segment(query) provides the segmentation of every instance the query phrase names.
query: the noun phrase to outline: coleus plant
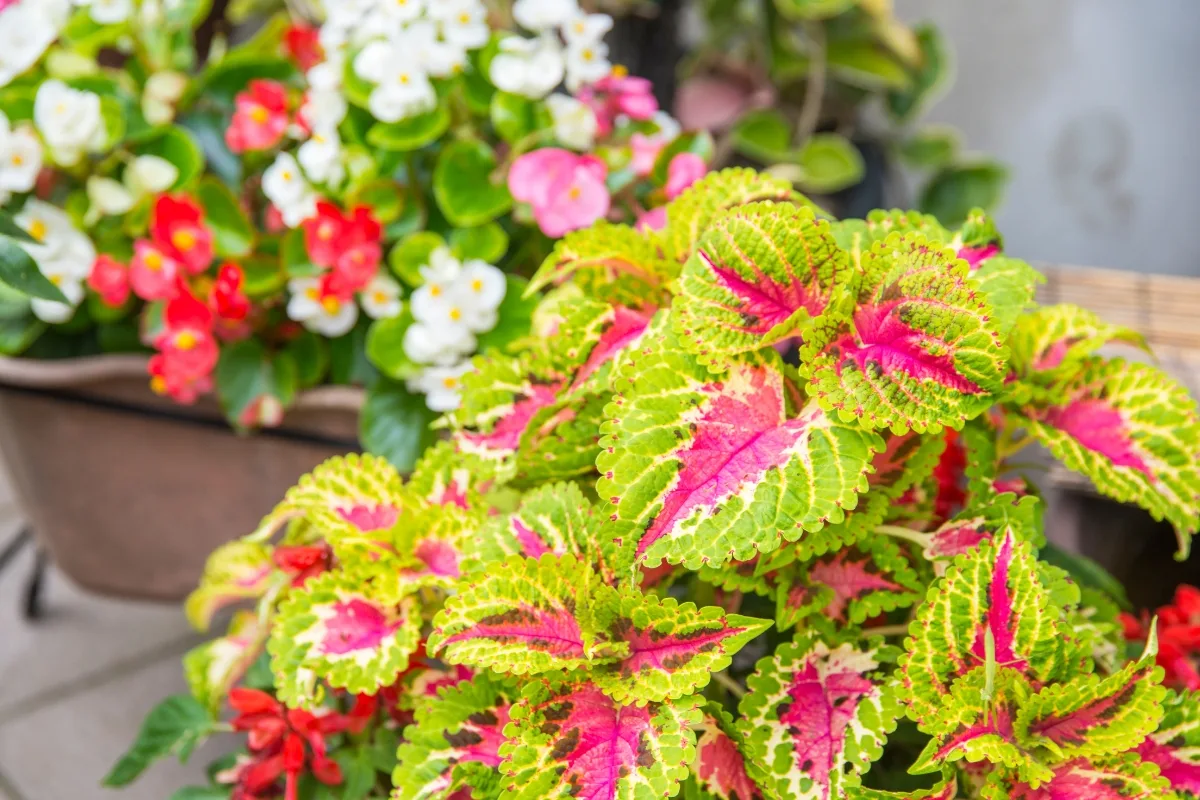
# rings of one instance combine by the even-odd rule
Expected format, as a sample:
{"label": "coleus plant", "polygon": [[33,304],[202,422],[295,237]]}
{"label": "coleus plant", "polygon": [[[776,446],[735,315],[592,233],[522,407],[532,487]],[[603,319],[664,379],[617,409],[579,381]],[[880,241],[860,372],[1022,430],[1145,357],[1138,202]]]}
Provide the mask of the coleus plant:
{"label": "coleus plant", "polygon": [[140,739],[107,779],[114,786],[130,781],[155,755],[187,752],[214,729],[225,698],[237,713],[232,728],[252,731],[245,750],[223,765],[206,791],[228,797],[616,798],[1110,800],[1200,797],[1200,698],[1188,689],[1164,687],[1155,622],[1147,620],[1133,649],[1126,647],[1119,594],[1096,566],[1047,546],[1040,499],[1013,456],[1038,441],[1109,493],[1174,523],[1184,556],[1200,512],[1200,418],[1184,389],[1154,367],[1101,354],[1105,344],[1144,346],[1137,335],[1071,306],[1034,307],[1037,272],[1003,253],[1000,236],[981,212],[955,232],[918,213],[875,212],[865,220],[826,221],[784,181],[737,168],[706,176],[667,206],[665,228],[645,231],[606,222],[565,236],[531,282],[549,288],[533,316],[537,343],[522,353],[479,358],[459,407],[441,420],[446,434],[406,479],[378,457],[334,458],[302,479],[253,533],[216,551],[186,611],[203,630],[228,603],[256,603],[234,615],[228,632],[186,656],[191,695],[171,698],[152,712]]}
{"label": "coleus plant", "polygon": [[366,386],[363,443],[407,468],[430,439],[422,434],[435,414],[455,407],[461,378],[475,353],[516,348],[528,333],[533,302],[523,297],[526,282],[557,236],[602,218],[655,222],[653,211],[704,173],[709,138],[685,133],[658,108],[648,84],[609,63],[603,38],[612,20],[560,2],[549,16],[523,1],[502,15],[479,0],[330,3],[315,23],[276,12],[245,42],[196,50],[193,33],[211,11],[202,0],[82,3],[24,1],[0,4],[0,28],[29,28],[23,47],[0,64],[0,200],[12,223],[0,225],[0,278],[35,298],[4,295],[3,354],[49,359],[112,352],[145,352],[153,390],[188,404],[213,390],[233,425],[276,425],[301,390],[328,383]]}

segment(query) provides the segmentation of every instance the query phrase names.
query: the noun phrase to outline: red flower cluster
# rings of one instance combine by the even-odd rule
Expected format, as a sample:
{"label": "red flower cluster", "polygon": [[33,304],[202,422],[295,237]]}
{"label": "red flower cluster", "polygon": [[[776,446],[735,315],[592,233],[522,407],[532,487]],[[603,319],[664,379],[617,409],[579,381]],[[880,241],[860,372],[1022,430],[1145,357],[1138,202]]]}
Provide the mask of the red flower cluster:
{"label": "red flower cluster", "polygon": [[269,694],[255,689],[235,688],[229,694],[230,705],[239,713],[232,722],[234,730],[247,732],[250,756],[217,777],[224,782],[235,784],[230,800],[257,800],[274,795],[280,776],[285,779],[285,800],[297,800],[299,775],[307,768],[321,783],[335,786],[343,781],[339,765],[327,756],[326,736],[366,724],[328,709],[316,714],[299,709],[287,709]]}
{"label": "red flower cluster", "polygon": [[235,98],[235,110],[225,134],[226,145],[235,153],[269,150],[282,140],[289,124],[289,101],[286,87],[279,82],[268,80],[251,80],[246,91],[238,93]]}
{"label": "red flower cluster", "polygon": [[169,395],[181,403],[192,403],[198,396],[212,389],[211,374],[217,363],[219,352],[216,340],[212,333],[213,317],[212,311],[181,283],[179,293],[167,303],[163,317],[164,327],[154,340],[154,346],[160,351],[150,359],[148,370],[151,376],[151,387],[156,393]]}
{"label": "red flower cluster", "polygon": [[[1157,635],[1159,646],[1156,663],[1165,670],[1164,685],[1172,688],[1194,690],[1200,689],[1200,589],[1186,585],[1177,588],[1173,603],[1157,609]],[[1140,618],[1124,613],[1120,616],[1127,641],[1144,642],[1149,636],[1150,616],[1144,611]]]}
{"label": "red flower cluster", "polygon": [[204,225],[204,210],[187,196],[164,195],[157,198],[152,212],[148,240],[137,240],[134,244],[134,256],[129,269],[128,280],[134,294],[147,301],[168,300],[178,294],[183,278],[201,274],[209,268],[214,258],[213,233]]}
{"label": "red flower cluster", "polygon": [[303,228],[307,252],[314,265],[329,272],[322,276],[322,296],[332,295],[343,301],[349,301],[355,293],[362,290],[376,274],[382,258],[382,228],[368,207],[358,205],[347,214],[331,203],[322,201],[317,204],[317,215],[303,222]]}
{"label": "red flower cluster", "polygon": [[301,70],[306,72],[324,59],[323,51],[319,41],[319,29],[304,23],[294,23],[286,29],[283,38],[283,46],[286,54]]}
{"label": "red flower cluster", "polygon": [[934,514],[939,525],[961,510],[966,501],[966,492],[963,480],[967,463],[966,450],[957,431],[947,428],[945,432],[946,446],[933,473],[937,488],[934,504]]}

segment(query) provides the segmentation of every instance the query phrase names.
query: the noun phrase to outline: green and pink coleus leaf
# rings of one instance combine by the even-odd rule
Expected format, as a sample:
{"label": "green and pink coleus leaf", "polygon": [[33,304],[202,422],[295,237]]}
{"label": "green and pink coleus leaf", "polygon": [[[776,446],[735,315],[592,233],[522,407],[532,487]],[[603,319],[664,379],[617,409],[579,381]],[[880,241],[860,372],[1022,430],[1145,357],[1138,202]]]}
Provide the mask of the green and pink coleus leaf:
{"label": "green and pink coleus leaf", "polygon": [[790,181],[774,177],[743,168],[729,168],[716,172],[710,173],[693,184],[667,206],[667,227],[659,236],[668,259],[680,264],[687,262],[695,252],[703,235],[719,214],[735,207],[761,201],[789,202],[806,202],[794,190]]}
{"label": "green and pink coleus leaf", "polygon": [[972,500],[967,508],[929,533],[914,533],[910,538],[921,545],[926,559],[941,563],[936,565],[940,572],[944,571],[945,563],[970,552],[981,543],[994,541],[995,537],[1010,530],[1020,539],[1039,546],[1045,541],[1041,528],[1040,509],[1041,501],[1033,496],[1019,496],[1013,493],[992,494]]}
{"label": "green and pink coleus leaf", "polygon": [[1082,369],[1057,386],[1062,400],[1050,405],[1031,405],[1020,409],[1030,433],[1069,468],[1088,477],[1100,492],[1120,501],[1134,503],[1149,511],[1154,518],[1171,522],[1178,535],[1181,559],[1187,555],[1191,537],[1200,523],[1200,421],[1195,403],[1185,388],[1158,369],[1144,364],[1094,358],[1082,361]]}
{"label": "green and pink coleus leaf", "polygon": [[952,774],[932,788],[920,790],[902,791],[889,791],[866,789],[859,787],[848,790],[846,794],[846,800],[957,800],[959,795],[958,777]]}
{"label": "green and pink coleus leaf", "polygon": [[837,246],[826,221],[816,219],[811,209],[783,203],[753,203],[733,209],[716,217],[704,232],[695,255],[685,264],[671,318],[680,343],[706,363],[721,355],[750,352],[803,334],[812,320],[826,315],[845,316],[844,303],[854,274],[846,253]]}
{"label": "green and pink coleus leaf", "polygon": [[1033,783],[1024,781],[1006,770],[991,770],[980,796],[984,800],[1162,800],[1169,797],[1168,782],[1161,777],[1153,764],[1141,762],[1131,754],[1125,755],[1099,761],[1077,759],[1054,767],[1051,778],[1044,782]]}
{"label": "green and pink coleus leaf", "polygon": [[[595,685],[619,702],[642,704],[680,698],[705,688],[712,675],[725,669],[736,652],[771,626],[769,621],[727,613],[720,606],[699,607],[690,602],[680,604],[674,597],[661,598],[626,590],[615,603],[616,612],[608,626],[610,640],[625,651],[620,660],[592,666],[587,675]],[[595,604],[601,592],[589,599]]]}
{"label": "green and pink coleus leaf", "polygon": [[1184,798],[1200,797],[1200,692],[1169,692],[1163,703],[1164,715],[1156,730],[1138,745],[1137,752],[1142,760],[1157,765],[1163,778],[1169,782],[1170,788]]}
{"label": "green and pink coleus leaf", "polygon": [[1025,261],[1001,256],[993,256],[972,271],[972,278],[985,296],[992,313],[994,328],[1003,337],[1007,337],[1021,318],[1033,307],[1038,285],[1045,282],[1045,278]]}
{"label": "green and pink coleus leaf", "polygon": [[207,559],[199,586],[189,594],[185,604],[185,613],[190,623],[202,632],[209,628],[214,614],[223,606],[244,600],[256,599],[265,594],[274,581],[277,571],[272,559],[272,549],[268,545],[243,539],[220,545]]}
{"label": "green and pink coleus leaf", "polygon": [[739,703],[742,718],[737,724],[744,736],[750,774],[768,795],[799,800],[837,800],[850,787],[859,785],[859,776],[877,759],[901,709],[892,687],[887,684],[884,665],[895,655],[879,642],[864,642],[861,648],[847,641],[832,647],[810,632],[781,647],[758,663],[756,672],[747,679],[748,692]]}
{"label": "green and pink coleus leaf", "polygon": [[447,800],[473,781],[472,770],[494,772],[503,760],[498,752],[505,741],[504,730],[509,721],[512,693],[499,676],[480,673],[471,679],[443,689],[437,695],[425,698],[417,707],[414,724],[407,727],[398,754],[398,764],[392,776],[394,789],[392,796],[398,800]]}
{"label": "green and pink coleus leaf", "polygon": [[913,211],[876,209],[869,212],[865,219],[847,219],[831,223],[830,229],[840,247],[850,252],[855,263],[877,242],[887,239],[893,233],[905,234],[916,233],[923,235],[929,242],[941,242],[949,245],[953,235],[933,216]]}
{"label": "green and pink coleus leaf", "polygon": [[851,547],[797,566],[792,575],[782,581],[777,591],[777,623],[780,629],[787,629],[809,614],[816,613],[843,625],[849,623],[859,625],[880,614],[913,605],[923,596],[925,587],[899,545],[884,536],[869,536]]}
{"label": "green and pink coleus leaf", "polygon": [[968,274],[967,265],[937,243],[912,234],[892,237],[877,243],[862,257],[858,303],[850,322],[821,321],[802,353],[802,369],[811,379],[811,390],[823,407],[835,411],[845,421],[858,420],[873,428],[892,428],[894,432],[935,430],[944,425],[957,428],[994,404],[993,394],[1001,389],[1006,368],[1003,350],[986,299]]}
{"label": "green and pink coleus leaf", "polygon": [[584,495],[577,484],[564,482],[547,485],[523,494],[516,512],[492,516],[481,526],[470,545],[473,568],[484,567],[513,555],[536,559],[547,553],[559,556],[570,553],[585,561],[593,560],[594,550],[603,549],[594,532],[598,524],[592,503]]}
{"label": "green and pink coleus leaf", "polygon": [[1057,611],[1050,607],[1048,594],[1038,579],[1032,547],[1007,531],[1002,537],[979,546],[957,560],[933,586],[911,625],[900,667],[910,716],[919,723],[934,716],[955,680],[985,663],[985,640],[989,630],[994,641],[996,661],[1041,683],[1061,674],[1066,664],[1057,638],[1065,634],[1060,630]]}
{"label": "green and pink coleus leaf", "polygon": [[742,561],[844,518],[846,508],[854,508],[858,493],[865,490],[872,457],[883,445],[876,434],[836,422],[813,403],[797,408],[802,399],[773,350],[732,358],[724,375],[714,375],[696,359],[680,350],[672,333],[650,338],[639,352],[635,369],[615,376],[616,397],[607,409],[611,419],[603,425],[597,493],[613,504],[617,534],[634,559],[652,566],[663,560],[696,568],[707,562],[720,563],[731,558]]}
{"label": "green and pink coleus leaf", "polygon": [[190,650],[183,658],[184,673],[193,696],[215,715],[229,691],[241,678],[261,653],[269,631],[256,612],[243,610],[235,613],[224,636],[208,641]]}
{"label": "green and pink coleus leaf", "polygon": [[480,494],[490,486],[489,482],[472,473],[468,467],[456,458],[452,442],[443,440],[428,449],[417,463],[408,483],[409,491],[429,506],[438,507],[455,507],[468,512],[481,506]]}
{"label": "green and pink coleus leaf", "polygon": [[469,576],[434,619],[434,629],[428,641],[429,652],[451,663],[518,674],[533,674],[556,670],[570,670],[624,654],[623,648],[612,646],[599,615],[611,615],[614,609],[595,608],[593,590],[601,581],[591,566],[569,554],[559,557],[547,552],[537,559],[514,556],[493,565],[486,573]]}
{"label": "green and pink coleus leaf", "polygon": [[1143,336],[1130,328],[1106,323],[1092,312],[1072,304],[1060,304],[1038,308],[1020,317],[1006,343],[1010,351],[1010,365],[1014,377],[1019,381],[1046,389],[1060,376],[1074,372],[1080,365],[1107,345],[1119,343],[1148,351],[1148,346]]}
{"label": "green and pink coleus leaf", "polygon": [[280,604],[268,644],[278,699],[291,706],[309,707],[321,700],[322,690],[317,681],[354,693],[372,693],[395,682],[419,647],[421,619],[416,599],[402,581],[393,563],[384,563],[328,572],[307,581],[302,589],[291,591]]}
{"label": "green and pink coleus leaf", "polygon": [[742,737],[737,733],[731,714],[714,701],[705,705],[702,726],[698,732],[696,747],[696,757],[692,765],[693,777],[711,796],[720,800],[761,800],[762,793],[748,774],[746,759],[741,746]]}
{"label": "green and pink coleus leaf", "polygon": [[1022,704],[1015,722],[1017,737],[1029,748],[1043,748],[1053,753],[1057,761],[1113,755],[1134,749],[1157,728],[1163,716],[1162,702],[1167,692],[1161,685],[1163,670],[1155,665],[1157,643],[1153,628],[1141,659],[1106,677],[1093,674],[1078,676],[1067,682],[1051,684],[1031,694]]}
{"label": "green and pink coleus leaf", "polygon": [[599,221],[589,228],[569,233],[560,240],[532,278],[526,291],[527,296],[544,288],[570,280],[590,297],[632,307],[667,299],[667,288],[679,272],[679,263],[664,259],[654,241],[648,236],[627,225]]}
{"label": "green and pink coleus leaf", "polygon": [[594,800],[638,800],[674,796],[695,757],[695,727],[701,722],[700,697],[694,696],[664,703],[650,703],[642,706],[620,704],[588,682],[574,683],[565,680],[538,679],[526,684],[521,700],[513,707],[508,731],[513,738],[500,751],[507,758],[502,765],[504,796],[510,800],[553,800],[575,798]]}
{"label": "green and pink coleus leaf", "polygon": [[971,210],[965,222],[948,243],[956,252],[959,258],[968,262],[973,270],[978,269],[1000,254],[1003,248],[1003,240],[991,216],[981,209],[977,208]]}

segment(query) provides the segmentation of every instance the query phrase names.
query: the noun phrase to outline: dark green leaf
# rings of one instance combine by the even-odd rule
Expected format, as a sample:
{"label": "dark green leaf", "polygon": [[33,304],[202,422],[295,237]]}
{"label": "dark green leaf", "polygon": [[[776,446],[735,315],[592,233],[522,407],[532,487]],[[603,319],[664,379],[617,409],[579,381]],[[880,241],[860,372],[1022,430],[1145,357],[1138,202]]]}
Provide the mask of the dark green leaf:
{"label": "dark green leaf", "polygon": [[288,344],[286,349],[293,357],[297,367],[297,379],[300,388],[307,388],[321,383],[329,366],[329,356],[328,347],[323,338],[311,331],[305,330]]}
{"label": "dark green leaf", "polygon": [[389,179],[376,179],[356,188],[348,199],[348,205],[353,206],[360,205],[369,207],[372,211],[373,215],[381,224],[386,225],[399,219],[404,209],[406,199],[403,189],[396,181]]}
{"label": "dark green leaf", "polygon": [[366,403],[360,417],[360,439],[366,451],[386,457],[401,472],[411,471],[419,457],[437,439],[429,424],[438,416],[429,410],[422,395],[410,393],[401,383],[382,379],[368,391]]}
{"label": "dark green leaf", "polygon": [[11,215],[4,211],[0,211],[0,236],[6,236],[17,241],[32,244],[37,242],[29,233],[19,226]]}
{"label": "dark green leaf", "polygon": [[366,345],[367,333],[373,322],[361,317],[354,329],[340,337],[330,340],[330,382],[336,384],[372,385],[379,377],[378,371],[371,363],[366,354]]}
{"label": "dark green leaf", "polygon": [[509,142],[515,142],[538,130],[548,127],[552,122],[549,114],[542,103],[521,96],[501,91],[494,94],[491,100],[489,113],[493,126],[500,137]]}
{"label": "dark green leaf", "polygon": [[214,723],[207,709],[191,695],[175,695],[165,699],[149,712],[133,745],[119,760],[102,782],[105,787],[123,787],[134,781],[153,761],[170,754],[175,754],[184,762],[196,746],[212,732]]}
{"label": "dark green leaf", "polygon": [[1085,556],[1068,552],[1052,544],[1046,544],[1039,552],[1040,559],[1069,573],[1075,581],[1084,587],[1090,587],[1106,595],[1126,611],[1134,610],[1120,581],[1105,570],[1101,565]]}
{"label": "dark green leaf", "polygon": [[781,14],[788,18],[800,20],[816,20],[825,19],[843,13],[857,4],[857,0],[775,0],[775,4]]}
{"label": "dark green leaf", "polygon": [[286,81],[297,74],[297,68],[288,60],[277,56],[243,52],[234,52],[205,70],[191,88],[186,99],[201,96],[229,103],[233,101],[236,94],[246,89],[250,81],[256,79]]}
{"label": "dark green leaf", "polygon": [[9,356],[21,355],[46,329],[47,325],[29,312],[22,316],[13,318],[7,317],[0,319],[0,355]]}
{"label": "dark green leaf", "polygon": [[824,133],[811,136],[802,147],[796,159],[803,172],[803,187],[815,192],[827,193],[839,190],[855,184],[862,178],[864,167],[862,156],[850,141],[838,134]]}
{"label": "dark green leaf", "polygon": [[66,303],[66,298],[54,284],[42,274],[31,256],[12,239],[0,236],[0,281],[29,296]]}
{"label": "dark green leaf", "polygon": [[900,62],[883,48],[870,39],[856,39],[840,42],[830,42],[827,51],[827,59],[831,73],[848,84],[871,90],[887,88],[901,89],[909,86],[911,78]]}
{"label": "dark green leaf", "polygon": [[376,732],[372,748],[372,760],[376,770],[390,776],[393,772],[398,762],[397,754],[399,743],[399,737],[395,730],[380,727]]}
{"label": "dark green leaf", "polygon": [[285,286],[288,276],[282,270],[279,261],[274,257],[264,254],[251,256],[238,262],[242,268],[244,276],[243,289],[247,296],[253,299],[259,299],[266,298],[280,291]]}
{"label": "dark green leaf", "polygon": [[204,170],[205,158],[195,138],[187,129],[177,126],[171,126],[162,129],[159,133],[137,145],[134,149],[135,155],[152,155],[162,158],[175,166],[178,171],[178,176],[171,189],[178,189],[190,184]]}
{"label": "dark green leaf", "polygon": [[410,235],[396,244],[389,253],[388,261],[393,273],[409,286],[414,288],[423,284],[424,280],[419,271],[420,267],[429,263],[431,253],[439,247],[447,245],[445,241],[439,234],[429,231],[422,231]]}
{"label": "dark green leaf", "polygon": [[940,168],[949,164],[956,156],[959,145],[959,135],[955,129],[945,126],[927,126],[902,143],[899,148],[899,153],[902,159],[907,165],[917,168]]}
{"label": "dark green leaf", "polygon": [[344,750],[336,754],[336,760],[341,768],[343,778],[337,796],[341,800],[363,800],[376,786],[376,772],[371,762],[371,753],[368,748],[363,747],[356,750]]}
{"label": "dark green leaf", "polygon": [[482,226],[471,228],[456,228],[449,232],[449,245],[455,256],[461,260],[478,259],[494,265],[507,253],[509,238],[502,226],[494,221]]}
{"label": "dark green leaf", "polygon": [[950,54],[937,28],[931,25],[923,25],[915,30],[922,57],[921,65],[913,75],[909,86],[889,92],[887,96],[887,108],[898,121],[909,121],[920,115],[924,107],[928,105],[948,82],[952,72]]}
{"label": "dark green leaf", "polygon": [[1007,169],[997,164],[984,163],[972,165],[951,167],[938,172],[925,187],[921,195],[919,211],[934,215],[947,228],[957,228],[963,223],[973,208],[993,209],[1000,203],[1008,177]]}
{"label": "dark green leaf", "polygon": [[410,311],[407,307],[400,315],[392,318],[377,320],[371,325],[366,342],[366,353],[371,363],[385,375],[396,380],[402,380],[413,377],[421,371],[422,367],[411,360],[404,351],[403,341],[406,330],[414,322]]}
{"label": "dark green leaf", "polygon": [[772,109],[762,109],[749,112],[739,120],[732,133],[734,146],[741,154],[766,164],[771,164],[792,160],[790,127],[781,113]]}
{"label": "dark green leaf", "polygon": [[280,247],[280,260],[283,271],[288,278],[301,277],[309,277],[317,275],[321,272],[312,262],[308,254],[303,229],[296,228],[289,231],[283,236]]}
{"label": "dark green leaf", "polygon": [[218,256],[228,258],[239,258],[247,255],[252,251],[254,242],[254,232],[250,222],[232,191],[214,177],[204,177],[196,190],[196,196],[204,210],[206,226],[213,232],[215,252]]}
{"label": "dark green leaf", "polygon": [[450,122],[450,113],[442,102],[434,110],[393,123],[378,122],[367,131],[366,139],[369,144],[384,149],[398,151],[410,151],[419,149],[435,141],[448,129]]}
{"label": "dark green leaf", "polygon": [[447,146],[440,154],[435,168],[433,186],[438,206],[447,220],[456,227],[471,227],[485,224],[509,210],[513,203],[502,175],[496,175],[498,165],[494,153],[484,142],[472,139],[457,141]]}
{"label": "dark green leaf", "polygon": [[269,355],[260,341],[250,339],[228,345],[222,350],[215,374],[216,391],[227,416],[231,422],[237,423],[250,405],[265,394],[273,396],[285,407],[291,404],[298,384],[296,362],[285,354]]}
{"label": "dark green leaf", "polygon": [[229,800],[233,786],[214,786],[208,787],[191,786],[177,789],[168,800]]}

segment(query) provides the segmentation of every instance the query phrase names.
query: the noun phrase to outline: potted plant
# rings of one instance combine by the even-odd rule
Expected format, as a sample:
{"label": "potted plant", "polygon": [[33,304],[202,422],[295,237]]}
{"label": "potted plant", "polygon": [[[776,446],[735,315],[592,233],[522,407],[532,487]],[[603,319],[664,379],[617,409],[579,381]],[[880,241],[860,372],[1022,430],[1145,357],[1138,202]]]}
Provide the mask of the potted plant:
{"label": "potted plant", "polygon": [[[181,797],[492,798],[988,798],[1192,798],[1197,776],[1188,755],[1200,732],[1200,703],[1176,664],[1166,687],[1154,621],[1121,620],[1119,588],[1093,565],[1046,547],[1040,500],[1013,457],[1037,441],[1109,493],[1173,522],[1183,557],[1200,518],[1200,416],[1185,390],[1154,367],[1097,355],[1103,343],[1136,339],[1075,306],[1033,306],[1036,271],[1001,252],[999,235],[981,212],[953,232],[926,215],[892,211],[835,223],[819,218],[787,181],[736,168],[708,175],[667,206],[665,229],[647,232],[603,222],[564,237],[530,285],[554,285],[535,313],[538,343],[525,352],[477,357],[459,408],[443,417],[451,438],[427,452],[409,480],[373,456],[334,458],[300,481],[254,532],[216,552],[186,611],[204,629],[227,602],[254,602],[234,615],[228,631],[185,657],[192,692],[154,708],[138,741],[107,778],[108,786],[127,784],[156,756],[187,753],[216,728],[247,733],[246,748],[214,765],[212,785],[181,790]],[[800,338],[800,366],[785,365],[776,347]],[[1173,617],[1173,645],[1187,620]]]}
{"label": "potted plant", "polygon": [[[0,28],[29,32],[0,65],[0,190],[12,224],[0,225],[0,277],[16,290],[1,295],[0,437],[28,513],[65,571],[93,589],[179,598],[193,583],[206,553],[231,530],[253,523],[297,476],[330,455],[361,445],[407,471],[433,438],[426,423],[457,403],[457,384],[472,354],[523,347],[533,306],[523,289],[555,237],[601,218],[635,222],[701,175],[712,144],[660,113],[649,86],[610,65],[603,40],[612,20],[565,4],[516,3],[511,14],[490,13],[481,2],[407,3],[369,13],[355,4],[333,4],[318,28],[278,12],[236,47],[218,37],[204,60],[195,51],[193,32],[210,8],[200,0],[70,4],[20,0],[0,10]],[[235,437],[219,419],[236,429],[270,428],[268,437]]]}

